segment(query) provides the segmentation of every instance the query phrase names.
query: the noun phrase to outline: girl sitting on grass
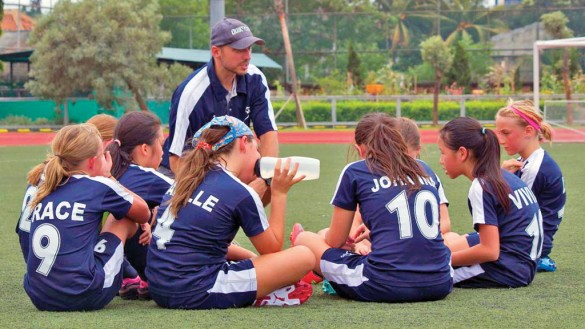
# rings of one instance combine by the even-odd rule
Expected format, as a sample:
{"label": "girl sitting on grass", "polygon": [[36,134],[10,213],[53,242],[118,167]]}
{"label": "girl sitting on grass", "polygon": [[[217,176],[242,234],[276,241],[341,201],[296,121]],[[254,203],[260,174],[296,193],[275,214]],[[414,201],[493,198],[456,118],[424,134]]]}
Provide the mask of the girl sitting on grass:
{"label": "girl sitting on grass", "polygon": [[552,141],[552,130],[550,125],[543,121],[542,115],[530,100],[510,102],[506,107],[500,109],[496,116],[496,133],[499,137],[499,141],[508,155],[519,154],[518,158],[504,161],[502,167],[521,178],[533,192],[537,199],[543,217],[544,239],[542,252],[537,261],[537,271],[555,272],[557,265],[549,256],[552,250],[554,236],[558,229],[563,217],[566,198],[564,179],[561,171],[558,165],[546,151],[540,147],[540,142],[544,140]]}
{"label": "girl sitting on grass", "polygon": [[[395,120],[383,113],[373,113],[362,117],[355,130],[355,146],[363,160],[348,164],[342,171],[332,201],[334,208],[330,226],[323,236],[312,232],[293,233],[291,241],[296,245],[309,247],[316,257],[314,271],[324,277],[341,297],[361,301],[386,302],[409,302],[439,300],[447,296],[452,289],[450,254],[442,239],[439,228],[439,194],[434,184],[420,165],[410,156]],[[364,225],[370,230],[371,252],[366,255],[357,254],[342,248],[346,245],[358,206]]]}
{"label": "girl sitting on grass", "polygon": [[440,162],[448,176],[453,179],[463,175],[472,182],[468,196],[468,203],[471,214],[475,232],[463,236],[450,232],[444,235],[445,242],[452,251],[452,266],[456,266],[454,280],[456,287],[471,288],[521,287],[530,284],[534,277],[537,259],[542,246],[542,219],[536,198],[530,189],[516,176],[499,168],[500,150],[497,138],[494,132],[481,126],[479,122],[471,118],[461,117],[448,122],[440,131],[438,144],[441,153]]}

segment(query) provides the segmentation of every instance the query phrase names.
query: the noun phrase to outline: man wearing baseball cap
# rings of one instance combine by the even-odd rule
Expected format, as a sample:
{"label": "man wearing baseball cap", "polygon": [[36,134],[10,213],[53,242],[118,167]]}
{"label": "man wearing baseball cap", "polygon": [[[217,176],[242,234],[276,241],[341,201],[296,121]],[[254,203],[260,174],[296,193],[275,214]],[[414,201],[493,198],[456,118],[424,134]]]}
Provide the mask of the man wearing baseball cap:
{"label": "man wearing baseball cap", "polygon": [[[184,150],[191,147],[186,142],[195,132],[214,117],[228,115],[238,118],[252,128],[260,140],[260,153],[264,156],[277,156],[279,147],[273,109],[270,100],[270,93],[265,76],[256,66],[250,64],[251,48],[254,44],[264,45],[264,40],[255,37],[249,27],[241,21],[231,18],[225,18],[213,26],[211,33],[211,51],[212,59],[204,66],[194,72],[176,88],[172,96],[169,120],[170,133],[164,145],[164,154],[160,171],[171,176],[178,168],[179,158]],[[262,195],[262,187],[254,188]]]}

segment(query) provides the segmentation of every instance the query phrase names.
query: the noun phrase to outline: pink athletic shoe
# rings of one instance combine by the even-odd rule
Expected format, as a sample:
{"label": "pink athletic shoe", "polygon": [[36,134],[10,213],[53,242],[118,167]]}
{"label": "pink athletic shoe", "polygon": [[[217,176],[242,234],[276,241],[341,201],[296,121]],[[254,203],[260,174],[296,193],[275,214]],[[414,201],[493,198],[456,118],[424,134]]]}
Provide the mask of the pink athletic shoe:
{"label": "pink athletic shoe", "polygon": [[263,306],[293,306],[300,305],[304,303],[311,297],[313,289],[311,285],[306,283],[302,281],[300,281],[292,285],[274,291],[266,296],[262,298],[257,299],[252,305],[258,307]]}
{"label": "pink athletic shoe", "polygon": [[300,233],[304,232],[304,230],[301,224],[299,223],[295,223],[292,228],[289,238],[292,247],[293,245],[294,247],[294,241],[295,243],[296,239]]}
{"label": "pink athletic shoe", "polygon": [[119,294],[122,299],[129,300],[133,300],[138,298],[138,293],[137,291],[139,287],[141,280],[139,276],[138,276],[134,278],[127,278],[123,279],[122,285],[120,291],[119,289]]}
{"label": "pink athletic shoe", "polygon": [[151,300],[150,294],[149,291],[149,286],[148,282],[141,280],[139,286],[137,290],[139,300]]}

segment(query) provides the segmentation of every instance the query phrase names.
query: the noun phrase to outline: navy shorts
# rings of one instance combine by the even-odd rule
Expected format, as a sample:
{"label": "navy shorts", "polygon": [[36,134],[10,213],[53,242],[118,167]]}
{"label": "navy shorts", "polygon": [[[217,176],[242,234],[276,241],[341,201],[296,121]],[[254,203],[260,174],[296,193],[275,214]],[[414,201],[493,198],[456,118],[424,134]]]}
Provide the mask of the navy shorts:
{"label": "navy shorts", "polygon": [[[460,288],[505,288],[509,287],[496,281],[478,264],[475,265],[459,267],[454,269],[454,286]],[[480,238],[478,232],[471,232],[466,237],[469,247],[472,247],[480,243]]]}
{"label": "navy shorts", "polygon": [[122,281],[121,266],[123,259],[123,244],[117,236],[108,232],[99,235],[94,250],[95,265],[94,272],[95,277],[93,281],[91,289],[80,295],[70,296],[59,294],[55,292],[50,300],[39,300],[29,295],[33,303],[39,310],[54,311],[85,311],[98,310],[103,308],[115,297],[121,286]]}
{"label": "navy shorts", "polygon": [[256,300],[257,288],[256,272],[251,259],[248,259],[237,262],[227,262],[212,269],[207,280],[202,280],[197,287],[190,287],[185,290],[190,290],[197,289],[192,294],[182,295],[164,295],[157,291],[153,291],[152,285],[150,291],[151,297],[159,306],[174,309],[222,309],[249,306]]}
{"label": "navy shorts", "polygon": [[331,248],[325,251],[321,259],[320,266],[324,278],[328,280],[339,296],[348,299],[371,302],[407,302],[430,301],[443,299],[451,292],[453,284],[451,279],[443,283],[429,286],[411,287],[407,287],[391,286],[386,283],[375,282],[367,277],[364,272],[365,264],[367,256],[358,255],[342,249]]}

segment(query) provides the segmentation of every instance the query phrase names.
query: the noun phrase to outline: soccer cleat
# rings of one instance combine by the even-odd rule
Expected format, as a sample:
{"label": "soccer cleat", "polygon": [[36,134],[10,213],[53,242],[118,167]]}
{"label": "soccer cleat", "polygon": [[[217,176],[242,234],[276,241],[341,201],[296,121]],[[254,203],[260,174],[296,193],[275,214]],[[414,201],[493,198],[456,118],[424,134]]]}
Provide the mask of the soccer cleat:
{"label": "soccer cleat", "polygon": [[124,278],[122,284],[121,288],[119,291],[119,295],[122,299],[129,300],[134,300],[138,298],[138,290],[141,280],[139,276],[138,276],[134,278]]}
{"label": "soccer cleat", "polygon": [[252,305],[258,307],[263,306],[291,306],[300,305],[304,303],[309,299],[312,294],[312,286],[302,281],[300,281],[292,285],[288,286],[274,291],[266,296],[258,299]]}
{"label": "soccer cleat", "polygon": [[292,228],[289,238],[292,247],[293,245],[294,247],[294,242],[295,242],[299,234],[304,231],[304,230],[301,224],[299,223],[295,223]]}
{"label": "soccer cleat", "polygon": [[324,293],[334,296],[338,294],[336,292],[335,290],[329,282],[330,281],[324,280],[323,279],[322,289]]}
{"label": "soccer cleat", "polygon": [[547,257],[542,257],[544,258],[539,258],[537,261],[537,271],[540,272],[555,272],[557,268],[556,264],[551,258]]}
{"label": "soccer cleat", "polygon": [[311,284],[317,284],[323,281],[323,278],[315,273],[314,271],[310,271],[300,280],[302,281]]}
{"label": "soccer cleat", "polygon": [[149,291],[149,286],[148,282],[141,280],[139,286],[138,290],[137,288],[138,299],[141,300],[151,300],[150,294]]}

